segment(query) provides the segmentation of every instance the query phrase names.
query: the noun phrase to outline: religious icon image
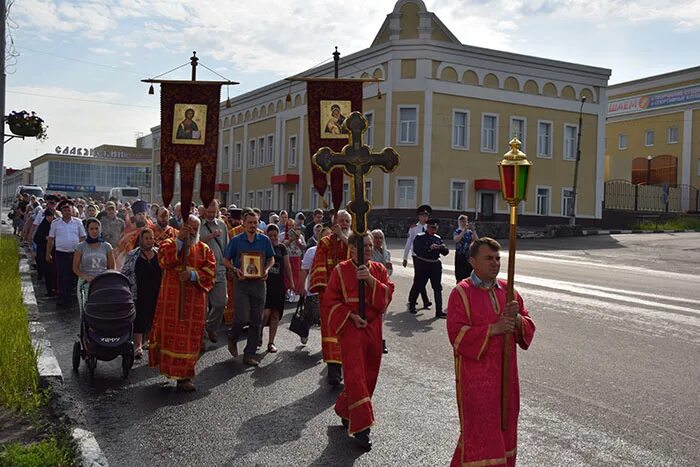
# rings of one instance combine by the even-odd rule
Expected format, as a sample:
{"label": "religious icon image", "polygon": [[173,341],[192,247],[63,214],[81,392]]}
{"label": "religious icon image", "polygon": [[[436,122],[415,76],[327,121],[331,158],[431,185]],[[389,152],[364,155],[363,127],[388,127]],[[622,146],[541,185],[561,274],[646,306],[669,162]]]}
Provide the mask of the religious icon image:
{"label": "religious icon image", "polygon": [[200,104],[175,104],[174,111],[173,130],[173,144],[182,144],[203,145],[205,141],[207,106]]}
{"label": "religious icon image", "polygon": [[320,104],[321,138],[347,139],[348,135],[348,131],[343,126],[346,118],[351,112],[351,101],[341,100],[337,101],[333,100],[321,100]]}
{"label": "religious icon image", "polygon": [[244,277],[248,279],[257,279],[262,277],[262,255],[260,252],[249,251],[241,253],[241,269]]}

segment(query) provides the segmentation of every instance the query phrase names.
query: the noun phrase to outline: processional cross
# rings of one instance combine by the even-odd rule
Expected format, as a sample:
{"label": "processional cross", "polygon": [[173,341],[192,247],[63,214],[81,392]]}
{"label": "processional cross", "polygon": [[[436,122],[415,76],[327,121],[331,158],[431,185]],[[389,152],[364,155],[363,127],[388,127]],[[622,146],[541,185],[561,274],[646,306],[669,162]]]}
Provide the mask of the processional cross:
{"label": "processional cross", "polygon": [[[333,152],[329,147],[322,147],[313,155],[313,162],[324,172],[329,173],[334,167],[342,167],[347,175],[352,178],[350,201],[348,205],[348,210],[352,215],[352,228],[354,233],[358,235],[357,251],[359,264],[364,264],[364,247],[362,234],[367,232],[367,216],[371,208],[371,203],[365,198],[365,176],[375,167],[379,167],[386,173],[392,172],[399,165],[399,155],[390,147],[384,148],[380,153],[372,153],[370,147],[364,144],[364,134],[368,126],[368,122],[361,112],[354,111],[347,118],[343,124],[350,134],[349,144],[339,153]],[[359,309],[361,318],[365,319],[364,281],[360,281],[359,288]]]}

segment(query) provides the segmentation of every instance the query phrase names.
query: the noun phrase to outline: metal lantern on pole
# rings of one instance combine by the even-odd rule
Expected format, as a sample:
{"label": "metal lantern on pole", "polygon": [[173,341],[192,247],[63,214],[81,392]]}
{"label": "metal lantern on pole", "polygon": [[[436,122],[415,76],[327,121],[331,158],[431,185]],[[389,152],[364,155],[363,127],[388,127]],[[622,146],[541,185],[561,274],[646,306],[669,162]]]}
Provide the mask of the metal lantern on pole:
{"label": "metal lantern on pole", "polygon": [[[520,151],[521,143],[517,138],[513,138],[509,143],[511,150],[504,155],[504,159],[498,163],[501,189],[502,196],[509,205],[510,210],[509,247],[507,289],[507,303],[515,299],[513,286],[514,282],[515,260],[517,229],[517,208],[520,202],[526,200],[530,171],[532,164],[527,158],[526,154]],[[508,413],[509,373],[513,333],[506,333],[504,337],[504,343],[502,363],[501,396],[501,430],[506,431]]]}

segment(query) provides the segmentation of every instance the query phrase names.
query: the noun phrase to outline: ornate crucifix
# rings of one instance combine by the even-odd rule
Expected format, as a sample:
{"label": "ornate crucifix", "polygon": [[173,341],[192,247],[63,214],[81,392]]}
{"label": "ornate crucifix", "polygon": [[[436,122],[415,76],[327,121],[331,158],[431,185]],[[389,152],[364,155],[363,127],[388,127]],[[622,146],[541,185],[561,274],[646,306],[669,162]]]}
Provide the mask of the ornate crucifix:
{"label": "ornate crucifix", "polygon": [[[386,173],[392,172],[399,165],[399,155],[390,147],[385,148],[379,153],[372,153],[369,147],[364,144],[364,134],[368,126],[368,122],[360,112],[354,111],[347,118],[343,124],[350,133],[350,141],[339,154],[326,147],[321,148],[313,155],[313,163],[328,174],[334,167],[342,167],[347,175],[352,178],[350,199],[348,210],[352,215],[352,229],[355,234],[362,235],[367,231],[367,216],[371,208],[371,204],[365,197],[365,177],[375,166],[380,168]],[[361,318],[365,319],[364,281],[360,281],[359,292],[359,309]],[[362,237],[358,237],[357,251],[359,264],[364,264],[364,246]]]}

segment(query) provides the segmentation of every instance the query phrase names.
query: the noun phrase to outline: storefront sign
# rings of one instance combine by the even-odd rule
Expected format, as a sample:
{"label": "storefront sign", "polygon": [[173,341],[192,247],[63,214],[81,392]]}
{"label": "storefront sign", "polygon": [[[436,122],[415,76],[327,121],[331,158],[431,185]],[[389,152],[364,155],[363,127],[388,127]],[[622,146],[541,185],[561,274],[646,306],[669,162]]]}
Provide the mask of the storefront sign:
{"label": "storefront sign", "polygon": [[608,116],[614,116],[627,114],[687,104],[700,101],[700,85],[686,87],[673,89],[650,94],[617,100],[610,101],[608,105]]}
{"label": "storefront sign", "polygon": [[58,184],[52,183],[47,184],[47,190],[52,191],[75,192],[83,192],[92,193],[96,192],[96,186],[80,185]]}
{"label": "storefront sign", "polygon": [[125,151],[89,149],[84,147],[56,146],[55,150],[55,154],[85,156],[89,156],[98,158],[117,159],[146,158],[150,156],[146,154],[133,153]]}

